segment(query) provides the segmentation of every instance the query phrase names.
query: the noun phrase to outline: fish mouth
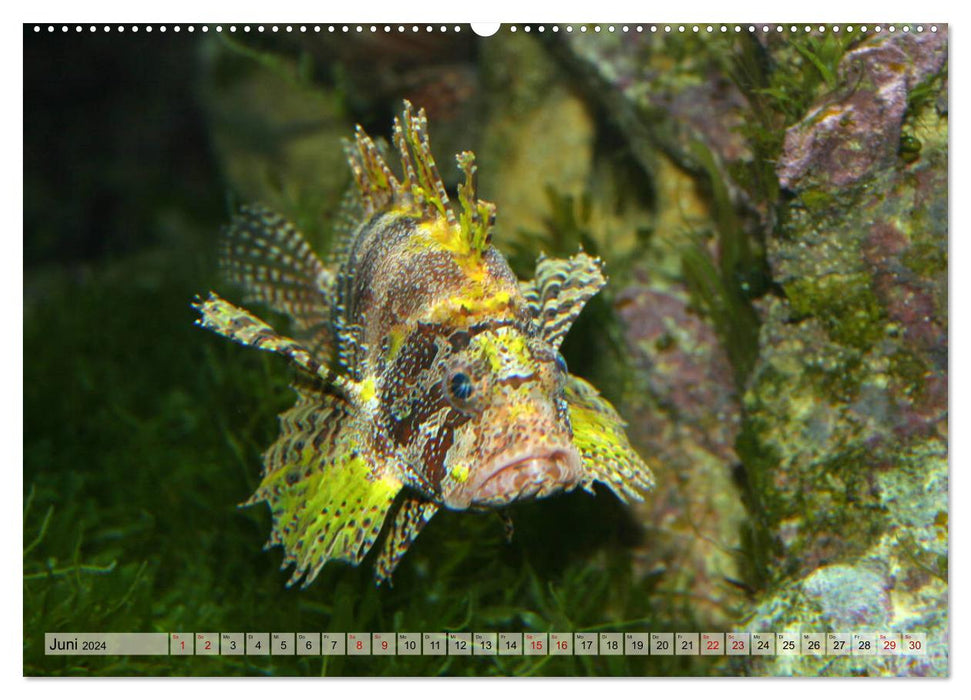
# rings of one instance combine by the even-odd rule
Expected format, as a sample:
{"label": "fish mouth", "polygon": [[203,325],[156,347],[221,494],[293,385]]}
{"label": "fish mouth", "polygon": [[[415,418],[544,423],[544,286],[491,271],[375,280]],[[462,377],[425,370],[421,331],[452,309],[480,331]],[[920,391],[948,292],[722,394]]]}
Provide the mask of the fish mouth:
{"label": "fish mouth", "polygon": [[465,509],[471,507],[498,507],[517,501],[544,497],[562,490],[569,490],[576,486],[581,479],[580,456],[572,446],[563,446],[499,459],[472,474],[469,480],[453,491],[445,501],[445,506],[456,509]]}

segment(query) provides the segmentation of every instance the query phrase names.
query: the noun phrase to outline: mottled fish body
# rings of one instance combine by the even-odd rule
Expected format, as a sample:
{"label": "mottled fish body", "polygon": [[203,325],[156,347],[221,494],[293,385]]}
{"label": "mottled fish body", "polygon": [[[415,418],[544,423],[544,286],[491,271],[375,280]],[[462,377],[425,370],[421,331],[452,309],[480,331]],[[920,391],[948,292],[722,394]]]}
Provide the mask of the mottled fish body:
{"label": "mottled fish body", "polygon": [[248,503],[267,501],[275,519],[270,544],[282,544],[295,581],[311,582],[325,563],[334,558],[358,564],[374,544],[393,512],[375,568],[378,581],[386,580],[421,529],[439,508],[483,510],[603,482],[622,499],[637,499],[654,485],[650,470],[630,446],[617,413],[590,384],[569,374],[558,346],[586,302],[605,284],[599,261],[581,252],[567,260],[539,259],[535,279],[520,283],[490,239],[496,208],[476,197],[474,155],[465,152],[456,158],[465,175],[455,208],[450,202],[429,150],[424,112],[414,115],[407,102],[402,120],[395,119],[394,136],[403,175],[396,176],[360,127],[348,150],[362,217],[333,266],[322,264],[299,233],[281,217],[259,207],[244,208],[227,230],[222,259],[228,278],[246,289],[248,301],[261,302],[292,317],[295,338],[283,337],[256,316],[212,294],[199,307],[200,324],[238,342],[281,354],[296,368],[296,405],[281,415],[281,437],[265,452],[263,482]]}

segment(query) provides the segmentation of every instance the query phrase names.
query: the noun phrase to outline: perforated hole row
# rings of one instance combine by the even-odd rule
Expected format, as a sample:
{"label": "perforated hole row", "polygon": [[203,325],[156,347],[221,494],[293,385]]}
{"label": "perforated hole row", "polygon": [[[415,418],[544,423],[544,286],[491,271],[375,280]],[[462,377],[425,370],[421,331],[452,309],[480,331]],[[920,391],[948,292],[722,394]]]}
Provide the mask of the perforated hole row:
{"label": "perforated hole row", "polygon": [[[770,25],[681,24],[645,25],[503,25],[498,31],[534,33],[558,32],[577,33],[737,33],[817,33],[834,32],[858,33],[938,32],[938,25]],[[34,25],[34,32],[101,32],[136,33],[195,32],[290,33],[294,32],[339,34],[346,33],[459,33],[467,29],[459,25],[291,25],[244,25]],[[472,32],[486,36],[493,31],[478,31],[473,27]]]}

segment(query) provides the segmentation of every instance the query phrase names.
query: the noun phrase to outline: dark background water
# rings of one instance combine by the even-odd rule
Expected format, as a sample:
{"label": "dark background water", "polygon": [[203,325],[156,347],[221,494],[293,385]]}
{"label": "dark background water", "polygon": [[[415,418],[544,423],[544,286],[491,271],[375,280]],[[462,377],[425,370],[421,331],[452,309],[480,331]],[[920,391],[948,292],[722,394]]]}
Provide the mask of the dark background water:
{"label": "dark background water", "polygon": [[54,263],[73,264],[117,258],[160,243],[159,219],[165,210],[174,208],[190,212],[201,221],[218,222],[223,200],[198,90],[200,37],[184,33],[120,35],[116,32],[77,32],[34,33],[32,24],[24,27],[25,266],[29,269]]}

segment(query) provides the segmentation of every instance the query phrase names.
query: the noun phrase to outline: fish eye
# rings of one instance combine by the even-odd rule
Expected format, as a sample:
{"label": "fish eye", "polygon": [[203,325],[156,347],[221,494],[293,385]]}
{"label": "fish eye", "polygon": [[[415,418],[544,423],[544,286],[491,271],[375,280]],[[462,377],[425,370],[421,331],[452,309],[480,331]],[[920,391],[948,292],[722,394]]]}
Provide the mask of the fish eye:
{"label": "fish eye", "polygon": [[468,374],[461,372],[456,372],[451,377],[449,381],[449,389],[452,396],[456,399],[462,401],[466,400],[472,395],[473,391],[472,381]]}

